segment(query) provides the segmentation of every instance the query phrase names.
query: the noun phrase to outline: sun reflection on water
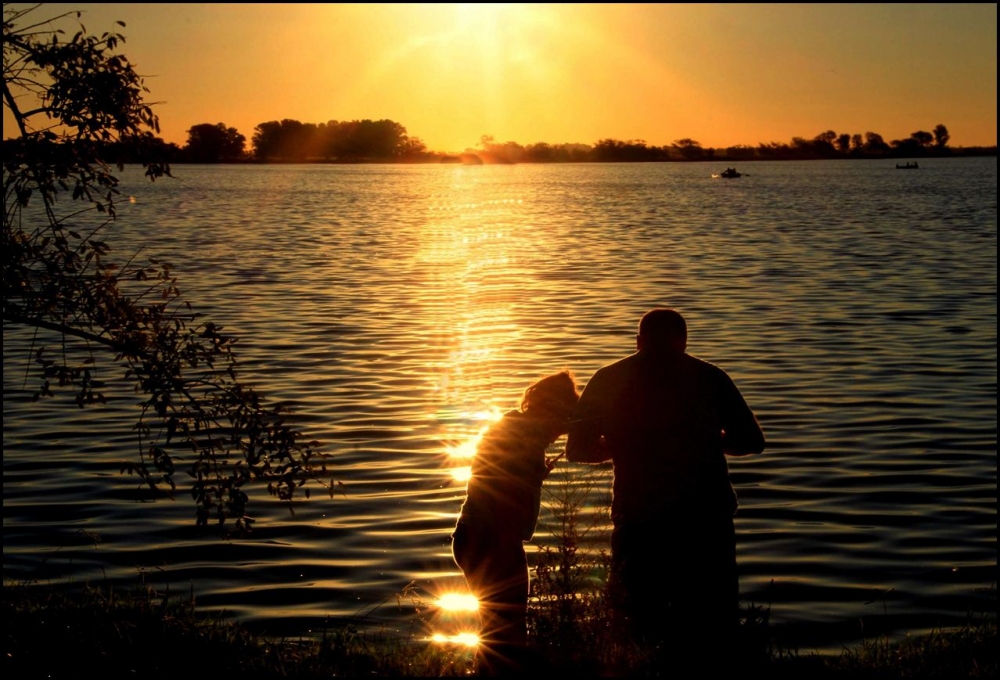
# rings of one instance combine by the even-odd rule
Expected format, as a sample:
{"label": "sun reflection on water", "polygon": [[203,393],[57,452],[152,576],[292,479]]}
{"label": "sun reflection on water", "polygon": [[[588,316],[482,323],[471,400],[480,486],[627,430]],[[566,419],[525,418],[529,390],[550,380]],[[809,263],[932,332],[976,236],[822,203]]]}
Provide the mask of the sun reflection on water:
{"label": "sun reflection on water", "polygon": [[459,634],[449,635],[439,633],[435,634],[431,637],[431,641],[440,644],[453,644],[470,647],[478,646],[479,638],[477,634],[469,632],[457,633]]}
{"label": "sun reflection on water", "polygon": [[435,631],[430,638],[431,642],[439,644],[453,644],[463,646],[474,647],[479,643],[479,638],[476,632],[479,624],[477,612],[479,607],[478,599],[468,592],[454,591],[442,593],[433,601],[434,612],[432,627]]}
{"label": "sun reflection on water", "polygon": [[[520,201],[506,196],[500,199],[477,196],[477,176],[460,172],[454,177],[473,200],[432,213],[424,230],[421,251],[426,290],[436,290],[442,303],[433,306],[435,346],[432,387],[439,429],[442,475],[456,487],[465,486],[472,474],[471,463],[488,428],[501,419],[505,410],[523,389],[512,370],[511,348],[524,333],[515,311],[523,296],[524,262],[515,254],[536,251],[525,245],[538,237],[535,230],[513,228],[519,222],[514,213],[521,209]],[[479,642],[478,600],[458,587],[454,592],[439,593],[434,602],[431,643],[475,647]]]}
{"label": "sun reflection on water", "polygon": [[[465,421],[485,422],[475,433],[455,443],[445,444],[445,450],[449,462],[453,464],[465,462],[474,457],[480,442],[490,425],[502,417],[502,411],[496,408],[473,413],[463,414]],[[471,476],[471,465],[458,465],[448,468],[447,472],[455,482],[467,483]]]}
{"label": "sun reflection on water", "polygon": [[[525,332],[516,311],[523,298],[526,270],[523,253],[537,253],[538,230],[517,228],[522,201],[511,197],[479,197],[478,175],[458,171],[454,179],[472,200],[433,212],[423,233],[421,256],[427,276],[426,288],[438,291],[443,302],[434,306],[434,338],[439,342],[435,355],[433,386],[440,432],[442,474],[456,487],[466,485],[472,474],[471,463],[489,427],[501,419],[505,410],[497,406],[515,400],[525,385],[519,385],[512,349]],[[478,600],[473,595],[460,591],[441,594],[435,601],[432,643],[475,647],[479,642]]]}
{"label": "sun reflection on water", "polygon": [[437,601],[438,608],[444,611],[459,612],[473,612],[478,611],[479,605],[477,598],[471,594],[465,593],[445,593]]}
{"label": "sun reflection on water", "polygon": [[453,480],[457,482],[464,483],[468,482],[472,475],[472,470],[471,466],[463,466],[449,469],[448,472]]}

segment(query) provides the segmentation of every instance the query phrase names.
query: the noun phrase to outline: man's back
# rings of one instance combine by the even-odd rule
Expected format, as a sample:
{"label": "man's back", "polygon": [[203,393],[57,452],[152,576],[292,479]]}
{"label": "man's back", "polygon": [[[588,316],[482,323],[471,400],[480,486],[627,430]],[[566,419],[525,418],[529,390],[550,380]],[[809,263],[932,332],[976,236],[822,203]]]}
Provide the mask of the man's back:
{"label": "man's back", "polygon": [[[567,447],[568,459],[590,462],[613,459],[615,472],[613,515],[619,518],[652,518],[664,512],[684,511],[729,513],[735,511],[735,499],[729,481],[724,452],[725,446],[760,450],[764,442],[755,418],[730,378],[718,367],[689,355],[641,351],[603,368],[592,377],[579,401],[577,424],[570,432]],[[603,446],[595,440],[604,435]]]}

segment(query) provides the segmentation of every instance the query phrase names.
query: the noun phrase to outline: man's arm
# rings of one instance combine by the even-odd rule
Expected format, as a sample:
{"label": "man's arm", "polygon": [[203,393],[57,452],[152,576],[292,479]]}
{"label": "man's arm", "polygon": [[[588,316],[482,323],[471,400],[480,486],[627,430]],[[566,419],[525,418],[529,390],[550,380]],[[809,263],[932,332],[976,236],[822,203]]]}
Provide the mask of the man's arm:
{"label": "man's arm", "polygon": [[605,462],[611,459],[603,434],[603,416],[601,379],[598,372],[590,380],[583,391],[570,423],[566,445],[566,458],[572,462],[595,463]]}
{"label": "man's arm", "polygon": [[566,446],[566,457],[570,462],[599,463],[611,460],[611,455],[606,445],[603,435],[595,434],[592,429],[582,425],[575,432],[572,425],[568,436]]}
{"label": "man's arm", "polygon": [[735,384],[728,375],[722,372],[722,405],[721,414],[723,433],[723,450],[726,455],[733,456],[743,456],[761,453],[765,447],[765,440],[763,432],[756,418],[739,391]]}

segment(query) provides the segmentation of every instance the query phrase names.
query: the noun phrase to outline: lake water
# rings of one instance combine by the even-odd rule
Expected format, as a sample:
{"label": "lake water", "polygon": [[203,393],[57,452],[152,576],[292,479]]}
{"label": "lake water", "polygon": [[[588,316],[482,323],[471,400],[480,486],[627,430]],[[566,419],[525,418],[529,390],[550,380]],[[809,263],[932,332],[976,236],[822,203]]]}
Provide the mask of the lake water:
{"label": "lake water", "polygon": [[[599,367],[632,351],[637,320],[651,306],[675,306],[689,319],[689,351],[728,370],[759,418],[769,441],[764,455],[730,461],[740,503],[737,526],[742,598],[771,608],[771,621],[811,631],[809,646],[832,649],[862,629],[920,630],[964,622],[969,612],[996,612],[997,522],[997,160],[922,159],[920,171],[896,171],[893,160],[742,163],[740,180],[711,179],[722,168],[707,164],[593,164],[494,166],[178,166],[173,179],[148,184],[134,168],[124,173],[127,196],[110,239],[121,259],[140,247],[175,264],[182,289],[200,311],[238,335],[244,377],[296,410],[299,428],[324,443],[344,492],[332,500],[319,490],[292,515],[260,489],[252,498],[257,531],[248,539],[223,540],[196,532],[189,496],[152,504],[136,502],[136,481],[119,474],[120,460],[134,458],[134,396],[124,391],[105,407],[76,411],[69,394],[35,404],[26,400],[27,334],[4,327],[4,579],[136,582],[137,576],[272,634],[307,635],[355,616],[405,631],[412,607],[398,608],[396,595],[412,582],[427,599],[462,583],[450,556],[449,536],[464,496],[459,453],[497,411],[512,407],[524,387],[546,373],[569,367],[583,383]],[[593,516],[599,520],[610,478],[607,470],[560,464],[547,490],[591,485]],[[592,549],[607,539],[600,524],[590,535]],[[552,542],[543,524],[534,543]]]}

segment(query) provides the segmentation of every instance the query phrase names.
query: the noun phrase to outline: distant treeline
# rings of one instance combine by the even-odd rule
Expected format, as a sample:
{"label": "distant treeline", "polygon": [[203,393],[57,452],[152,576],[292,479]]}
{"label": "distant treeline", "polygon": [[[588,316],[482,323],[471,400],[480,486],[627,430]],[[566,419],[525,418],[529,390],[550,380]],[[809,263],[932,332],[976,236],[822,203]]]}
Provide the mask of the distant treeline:
{"label": "distant treeline", "polygon": [[[906,138],[886,142],[879,133],[849,134],[828,130],[808,139],[794,136],[789,144],[776,142],[718,148],[705,147],[691,138],[678,139],[668,146],[652,146],[641,140],[602,139],[593,144],[551,144],[543,142],[525,145],[512,141],[497,143],[491,135],[481,137],[479,146],[454,155],[428,150],[420,139],[409,135],[403,125],[390,120],[311,123],[288,119],[257,124],[248,147],[246,136],[223,123],[195,125],[188,130],[188,142],[182,147],[149,134],[126,144],[107,144],[108,161],[138,162],[147,158],[164,158],[173,163],[234,163],[238,162],[289,163],[484,163],[630,162],[660,162],[912,158],[955,156],[996,156],[996,147],[950,147],[947,126],[938,123],[931,132],[918,130]],[[5,158],[7,145],[19,142],[4,140]]]}
{"label": "distant treeline", "polygon": [[952,156],[996,156],[996,146],[955,148],[949,146],[950,134],[944,124],[938,124],[932,132],[917,131],[905,139],[886,142],[880,134],[873,132],[859,134],[837,133],[831,130],[823,132],[810,139],[794,137],[789,144],[774,142],[751,146],[740,145],[723,148],[704,147],[696,140],[685,138],[665,146],[652,146],[641,140],[602,139],[593,145],[540,143],[523,146],[515,142],[497,143],[491,136],[482,136],[479,149],[470,149],[463,155],[466,161],[471,154],[486,163],[563,162],[640,162],[797,160],[864,158],[914,158]]}

